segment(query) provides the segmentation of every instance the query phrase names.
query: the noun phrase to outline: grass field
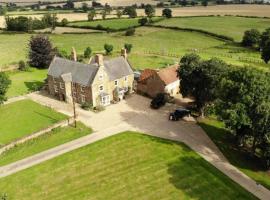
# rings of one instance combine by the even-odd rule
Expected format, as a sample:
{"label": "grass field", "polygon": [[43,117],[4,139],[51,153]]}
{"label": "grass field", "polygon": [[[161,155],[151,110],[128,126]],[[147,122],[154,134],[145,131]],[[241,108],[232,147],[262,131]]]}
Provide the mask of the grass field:
{"label": "grass field", "polygon": [[6,165],[8,164],[22,159],[33,155],[49,149],[65,143],[81,137],[89,134],[93,131],[89,128],[88,128],[81,123],[77,123],[77,128],[71,126],[60,128],[53,129],[51,132],[47,133],[46,134],[34,139],[27,141],[26,143],[20,144],[13,148],[7,151],[0,155],[0,166]]}
{"label": "grass field", "polygon": [[34,68],[30,68],[29,71],[19,71],[9,72],[8,74],[12,82],[9,89],[8,88],[7,97],[9,98],[25,94],[29,92],[35,91],[38,88],[43,85],[44,81],[45,77],[46,79],[47,70],[38,70]]}
{"label": "grass field", "polygon": [[0,106],[0,125],[1,123],[0,130],[0,146],[6,144],[24,136],[31,134],[35,132],[67,118],[67,116],[56,112],[49,108],[41,105],[30,100],[23,100],[19,101],[5,105]]}
{"label": "grass field", "polygon": [[203,159],[193,151],[183,144],[139,134],[131,132],[127,132],[103,140],[58,157],[44,163],[7,177],[0,179],[0,191],[7,194],[9,199],[18,199],[22,200],[31,199],[71,199],[75,200],[94,199],[108,199],[112,200],[127,199],[218,199],[222,200],[225,199],[256,199],[250,194]]}
{"label": "grass field", "polygon": [[[96,27],[100,25],[104,28],[108,28],[113,30],[126,29],[130,27],[139,26],[138,20],[141,18],[127,18],[125,19],[111,19],[103,20],[87,21],[73,22],[68,24],[68,26],[84,28],[98,28]],[[155,21],[160,20],[160,18],[155,17],[151,20]]]}
{"label": "grass field", "polygon": [[223,123],[213,119],[204,119],[204,120],[199,123],[199,124],[205,131],[211,139],[212,139],[222,152],[229,161],[232,164],[242,171],[244,173],[253,179],[257,182],[263,185],[267,188],[270,189],[270,173],[266,171],[264,171],[259,161],[254,158],[253,158],[248,154],[246,152],[242,152],[238,150],[236,146],[234,144],[234,140],[231,134],[224,128],[224,124]]}
{"label": "grass field", "polygon": [[190,28],[196,29],[200,29],[218,34],[228,36],[233,38],[237,41],[241,41],[243,36],[244,32],[249,29],[254,28],[262,31],[270,27],[270,19],[258,18],[248,18],[240,17],[225,16],[221,17],[194,17],[176,18],[166,19],[155,24],[160,25],[171,27]]}

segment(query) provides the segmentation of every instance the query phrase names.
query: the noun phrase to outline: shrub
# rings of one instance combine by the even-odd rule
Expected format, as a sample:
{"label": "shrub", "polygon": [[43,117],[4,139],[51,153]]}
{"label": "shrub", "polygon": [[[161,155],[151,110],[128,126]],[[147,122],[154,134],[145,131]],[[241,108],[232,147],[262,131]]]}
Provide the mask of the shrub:
{"label": "shrub", "polygon": [[168,8],[166,8],[162,10],[162,16],[166,17],[167,18],[171,18],[172,16],[172,10]]}
{"label": "shrub", "polygon": [[92,104],[88,102],[85,102],[81,104],[81,108],[85,110],[89,110],[92,109],[93,105]]}
{"label": "shrub", "polygon": [[92,49],[89,47],[87,47],[84,52],[84,58],[89,58],[90,57],[92,53]]}
{"label": "shrub", "polygon": [[99,111],[104,111],[105,109],[105,107],[101,105],[97,105],[99,106],[94,107],[94,111],[101,112]]}
{"label": "shrub", "polygon": [[130,28],[126,31],[125,35],[127,36],[131,36],[135,34],[135,28]]}
{"label": "shrub", "polygon": [[65,18],[63,18],[61,22],[62,27],[63,26],[66,26],[68,24],[68,20]]}
{"label": "shrub", "polygon": [[106,52],[107,55],[111,54],[113,50],[113,45],[109,44],[106,43],[104,46],[104,48]]}
{"label": "shrub", "polygon": [[124,46],[125,50],[126,48],[127,53],[130,53],[133,46],[134,45],[130,44],[126,43]]}
{"label": "shrub", "polygon": [[22,71],[27,71],[28,68],[23,60],[20,60],[18,64],[19,66],[19,68],[18,69]]}
{"label": "shrub", "polygon": [[259,31],[255,29],[253,29],[245,31],[242,41],[242,43],[244,46],[253,47],[258,45],[259,44],[261,35]]}
{"label": "shrub", "polygon": [[148,19],[145,17],[141,18],[138,20],[138,23],[142,26],[144,26],[146,23],[147,25]]}

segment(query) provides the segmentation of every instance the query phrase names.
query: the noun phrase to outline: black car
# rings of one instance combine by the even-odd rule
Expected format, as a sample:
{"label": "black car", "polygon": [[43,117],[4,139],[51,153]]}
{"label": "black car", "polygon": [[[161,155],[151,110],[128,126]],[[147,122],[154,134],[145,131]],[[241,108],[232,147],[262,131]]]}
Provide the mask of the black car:
{"label": "black car", "polygon": [[178,108],[180,109],[176,109],[174,112],[170,113],[169,118],[169,120],[174,121],[179,121],[177,120],[184,118],[182,117],[189,116],[191,113],[191,111],[183,108]]}
{"label": "black car", "polygon": [[151,102],[150,107],[154,109],[157,109],[165,105],[166,103],[166,99],[165,94],[161,93],[159,93]]}

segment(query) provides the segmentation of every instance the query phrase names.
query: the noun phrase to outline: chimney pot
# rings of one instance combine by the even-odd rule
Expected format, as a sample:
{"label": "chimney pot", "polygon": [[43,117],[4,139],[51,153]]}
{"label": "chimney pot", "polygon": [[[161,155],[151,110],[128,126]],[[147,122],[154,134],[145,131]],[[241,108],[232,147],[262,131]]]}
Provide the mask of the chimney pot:
{"label": "chimney pot", "polygon": [[71,58],[72,60],[76,62],[77,60],[77,55],[76,51],[74,47],[72,47]]}
{"label": "chimney pot", "polygon": [[95,63],[96,63],[100,66],[104,66],[103,59],[103,55],[101,54],[96,54],[95,57]]}
{"label": "chimney pot", "polygon": [[122,48],[121,51],[121,56],[123,56],[126,60],[127,58],[127,50],[124,48]]}

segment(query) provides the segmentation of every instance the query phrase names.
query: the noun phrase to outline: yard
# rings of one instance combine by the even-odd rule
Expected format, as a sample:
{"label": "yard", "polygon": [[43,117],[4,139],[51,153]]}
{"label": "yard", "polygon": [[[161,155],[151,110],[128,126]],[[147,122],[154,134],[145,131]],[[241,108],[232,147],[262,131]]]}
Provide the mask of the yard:
{"label": "yard", "polygon": [[0,130],[0,146],[4,145],[13,141],[47,127],[68,117],[64,115],[59,113],[58,113],[47,107],[41,105],[30,100],[22,100],[16,102],[5,105],[0,106],[0,125],[1,123]]}
{"label": "yard", "polygon": [[224,16],[220,17],[216,16],[217,17],[191,17],[173,18],[164,20],[155,24],[170,27],[191,28],[195,29],[199,29],[217,34],[232,37],[236,41],[241,42],[242,38],[245,31],[252,28],[257,29],[260,31],[264,31],[265,29],[270,27],[270,19],[260,18],[232,17],[234,16]]}
{"label": "yard", "polygon": [[31,199],[72,199],[76,200],[91,199],[191,199],[257,199],[207,162],[186,146],[181,143],[166,140],[148,136],[132,132],[126,132],[103,140],[58,157],[36,166],[10,176],[0,179],[0,191],[7,194],[9,199],[18,199],[22,200]]}
{"label": "yard", "polygon": [[81,137],[89,134],[93,131],[89,128],[88,128],[81,123],[77,123],[77,128],[70,126],[61,128],[57,128],[48,133],[45,134],[37,138],[28,141],[22,144],[20,144],[13,148],[7,151],[0,155],[0,166],[6,165],[8,164],[22,159],[33,155],[49,149],[65,143]]}
{"label": "yard", "polygon": [[250,177],[267,188],[270,189],[270,173],[264,170],[263,169],[261,164],[260,166],[260,161],[256,159],[251,157],[247,152],[240,152],[234,144],[234,141],[232,135],[224,128],[224,124],[223,123],[213,119],[203,119],[199,124],[204,130],[208,135],[215,143],[229,161],[232,164],[248,176]]}

